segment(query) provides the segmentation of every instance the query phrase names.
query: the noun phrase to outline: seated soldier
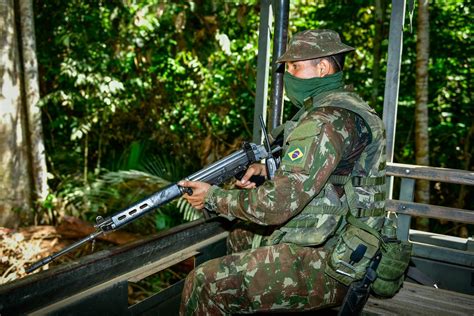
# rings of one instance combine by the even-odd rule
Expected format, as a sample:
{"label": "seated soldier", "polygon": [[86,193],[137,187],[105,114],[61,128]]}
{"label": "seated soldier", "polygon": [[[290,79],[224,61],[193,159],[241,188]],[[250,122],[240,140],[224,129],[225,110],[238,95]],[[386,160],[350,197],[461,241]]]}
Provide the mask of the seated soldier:
{"label": "seated soldier", "polygon": [[308,30],[296,34],[292,39],[287,50],[276,62],[287,64],[284,79],[286,95],[301,110],[281,128],[284,138],[281,163],[274,178],[257,187],[249,179],[254,175],[266,175],[265,164],[253,164],[236,184],[240,189],[227,190],[201,182],[183,181],[179,185],[192,188],[193,194],[184,196],[197,210],[204,208],[252,224],[240,224],[230,235],[228,241],[229,255],[206,262],[192,271],[185,282],[180,313],[184,315],[213,315],[256,312],[313,310],[340,305],[348,287],[326,272],[328,258],[345,222],[345,215],[349,210],[346,186],[334,179],[363,179],[354,185],[351,197],[357,205],[357,214],[352,215],[379,231],[384,221],[385,188],[380,179],[385,179],[385,142],[383,124],[372,109],[355,94],[344,90],[343,71],[345,54],[355,49],[342,43],[337,33],[330,30]]}

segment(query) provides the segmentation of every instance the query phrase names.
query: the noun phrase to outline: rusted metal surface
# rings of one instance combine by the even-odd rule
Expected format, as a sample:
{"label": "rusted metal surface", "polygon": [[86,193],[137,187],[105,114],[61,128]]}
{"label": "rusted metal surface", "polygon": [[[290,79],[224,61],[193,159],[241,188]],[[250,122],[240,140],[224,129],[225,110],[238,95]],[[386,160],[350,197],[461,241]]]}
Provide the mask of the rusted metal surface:
{"label": "rusted metal surface", "polygon": [[387,175],[407,178],[428,180],[431,181],[436,181],[448,183],[453,183],[467,185],[474,185],[474,172],[454,169],[433,167],[394,163],[387,163]]}

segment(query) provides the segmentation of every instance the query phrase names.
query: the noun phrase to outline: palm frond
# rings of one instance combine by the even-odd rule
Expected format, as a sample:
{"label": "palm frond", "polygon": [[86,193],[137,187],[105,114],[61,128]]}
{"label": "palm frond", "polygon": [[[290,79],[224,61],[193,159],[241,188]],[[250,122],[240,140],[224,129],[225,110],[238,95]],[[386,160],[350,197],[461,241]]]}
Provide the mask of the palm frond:
{"label": "palm frond", "polygon": [[164,154],[163,155],[150,157],[144,159],[139,168],[146,172],[170,181],[177,181],[187,176],[188,171],[187,165],[178,160],[177,161],[175,157]]}
{"label": "palm frond", "polygon": [[177,205],[179,212],[183,215],[183,219],[186,221],[191,221],[196,220],[202,217],[203,217],[202,212],[201,212],[196,209],[183,198],[181,197],[182,198],[178,199]]}
{"label": "palm frond", "polygon": [[[97,215],[108,216],[139,200],[156,192],[173,182],[186,177],[186,165],[178,163],[166,155],[160,156],[153,156],[143,159],[139,157],[146,157],[141,150],[142,146],[132,146],[131,152],[128,156],[129,166],[134,165],[141,170],[132,169],[130,170],[104,171],[97,179],[86,186],[74,186],[64,194],[63,199],[67,213],[72,214],[88,221],[93,221]],[[199,218],[203,215],[196,210],[182,198],[161,207],[152,217],[146,216],[138,221],[131,224],[129,229],[151,232],[173,226],[186,221],[191,221]]]}
{"label": "palm frond", "polygon": [[87,193],[88,197],[93,204],[100,205],[106,203],[110,205],[115,205],[119,204],[123,206],[134,202],[157,191],[171,182],[164,179],[142,171],[134,170],[119,170],[105,173],[91,185]]}
{"label": "palm frond", "polygon": [[171,182],[161,177],[147,172],[136,170],[119,170],[121,171],[107,172],[101,177],[99,181],[102,182],[113,185],[122,183],[126,181],[136,181],[141,183],[147,185],[154,187],[162,187],[167,185]]}

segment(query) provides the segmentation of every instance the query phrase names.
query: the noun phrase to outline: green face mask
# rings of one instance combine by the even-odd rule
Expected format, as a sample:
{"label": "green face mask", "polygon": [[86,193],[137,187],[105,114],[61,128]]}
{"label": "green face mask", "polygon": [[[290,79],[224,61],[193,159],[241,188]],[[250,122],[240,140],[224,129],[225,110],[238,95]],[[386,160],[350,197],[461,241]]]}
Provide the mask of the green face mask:
{"label": "green face mask", "polygon": [[284,82],[286,94],[292,103],[301,108],[307,98],[316,96],[320,93],[337,89],[343,88],[344,85],[343,80],[343,71],[338,72],[324,77],[317,77],[306,79],[298,78],[285,71],[284,78]]}

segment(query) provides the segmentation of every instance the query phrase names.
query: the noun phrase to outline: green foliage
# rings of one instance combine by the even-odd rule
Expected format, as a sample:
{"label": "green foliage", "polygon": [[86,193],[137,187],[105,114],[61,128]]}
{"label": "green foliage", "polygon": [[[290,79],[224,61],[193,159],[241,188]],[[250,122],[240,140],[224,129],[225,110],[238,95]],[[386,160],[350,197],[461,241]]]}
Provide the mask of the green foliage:
{"label": "green foliage", "polygon": [[[38,57],[40,68],[41,102],[49,167],[53,177],[50,181],[57,203],[63,203],[89,219],[99,213],[123,207],[129,201],[144,195],[146,190],[139,191],[139,181],[151,181],[143,186],[150,190],[158,188],[158,177],[172,182],[171,175],[179,174],[183,177],[234,149],[242,139],[251,139],[257,56],[259,1],[163,1],[157,0],[111,1],[54,1],[35,0]],[[464,1],[430,2],[431,26],[430,77],[429,85],[431,165],[463,169],[473,168],[465,163],[472,152],[472,140],[468,139],[473,113],[470,85],[472,72],[471,7]],[[306,28],[330,28],[340,32],[344,41],[357,48],[346,60],[346,81],[367,100],[371,99],[375,80],[384,81],[387,54],[390,7],[389,1],[384,1],[382,29],[380,78],[373,78],[375,35],[375,9],[372,1],[321,1],[293,0],[291,4],[289,36]],[[405,25],[395,159],[399,162],[414,163],[414,137],[413,132],[416,37]],[[108,194],[121,203],[93,201],[88,191],[97,186],[97,177],[107,173],[103,170],[113,171],[103,187],[110,185]],[[435,189],[434,203],[440,198],[445,205],[452,205],[457,197],[457,191],[446,191]],[[166,210],[162,210],[163,217],[152,221],[151,226],[166,227],[171,221]],[[375,98],[375,107],[381,115],[383,103],[383,82]],[[286,102],[284,117],[290,117],[296,109]],[[118,170],[141,170],[144,174],[125,174]],[[194,213],[183,211],[190,220]],[[147,169],[140,169],[148,159]],[[133,190],[128,187],[129,180],[133,182]],[[413,25],[416,30],[416,12]]]}
{"label": "green foliage", "polygon": [[[110,198],[119,196],[119,178],[130,176],[121,174],[119,170],[137,169],[137,162],[144,157],[162,157],[152,159],[147,171],[167,178],[168,174],[159,174],[164,170],[168,173],[175,173],[178,166],[188,170],[198,170],[203,163],[213,159],[239,138],[250,139],[250,129],[247,122],[251,121],[253,104],[257,33],[257,8],[245,1],[240,4],[218,3],[210,5],[199,5],[194,2],[166,3],[162,1],[69,1],[35,1],[36,23],[42,26],[37,38],[43,97],[41,101],[45,122],[46,145],[49,158],[49,168],[54,178],[50,182],[51,187],[58,192],[61,202],[88,219],[109,209],[116,209],[116,205],[94,199],[90,192],[98,184],[94,180],[103,168],[117,172],[99,180],[111,185],[114,176],[116,189],[107,188]],[[143,191],[124,193],[120,202],[121,207],[145,193]],[[155,219],[156,227],[166,227],[170,221],[163,212],[162,217]],[[201,146],[207,146],[210,159],[201,155]],[[187,207],[186,218],[194,218],[195,214]]]}
{"label": "green foliage", "polygon": [[430,120],[430,138],[438,140],[431,150],[433,165],[461,169],[465,169],[463,163],[466,159],[469,152],[463,152],[463,145],[466,141],[467,132],[473,123],[474,109],[472,102],[471,82],[473,57],[473,44],[471,34],[472,23],[470,18],[472,8],[465,3],[451,1],[449,5],[434,7],[431,13],[432,26],[430,35],[432,39],[430,62],[430,98],[432,102]]}
{"label": "green foliage", "polygon": [[[86,186],[78,185],[72,185],[73,190],[63,189],[60,194],[66,212],[93,223],[97,216],[106,216],[111,215],[128,206],[158,191],[171,183],[184,178],[185,169],[177,167],[166,157],[156,157],[137,159],[135,151],[139,148],[135,143],[125,156],[128,160],[122,159],[129,164],[122,164],[123,169],[116,171],[106,171]],[[146,234],[161,230],[167,229],[183,222],[193,220],[201,217],[201,213],[196,211],[183,198],[163,206],[139,220],[132,222],[126,229]],[[167,166],[174,166],[168,170]],[[135,169],[124,169],[130,167]]]}
{"label": "green foliage", "polygon": [[246,125],[252,115],[254,83],[257,33],[254,27],[257,17],[255,7],[226,3],[200,6],[193,2],[167,3],[160,1],[137,1],[133,2],[107,1],[88,2],[76,1],[65,2],[59,1],[44,2],[38,1],[36,23],[44,27],[38,34],[38,54],[42,75],[42,105],[46,120],[47,145],[55,176],[59,178],[73,167],[88,165],[98,169],[112,156],[128,147],[131,142],[144,140],[161,145],[149,148],[152,154],[163,152],[195,159],[203,141],[207,135],[212,135],[212,144],[228,144],[240,137],[250,138],[250,128]]}

